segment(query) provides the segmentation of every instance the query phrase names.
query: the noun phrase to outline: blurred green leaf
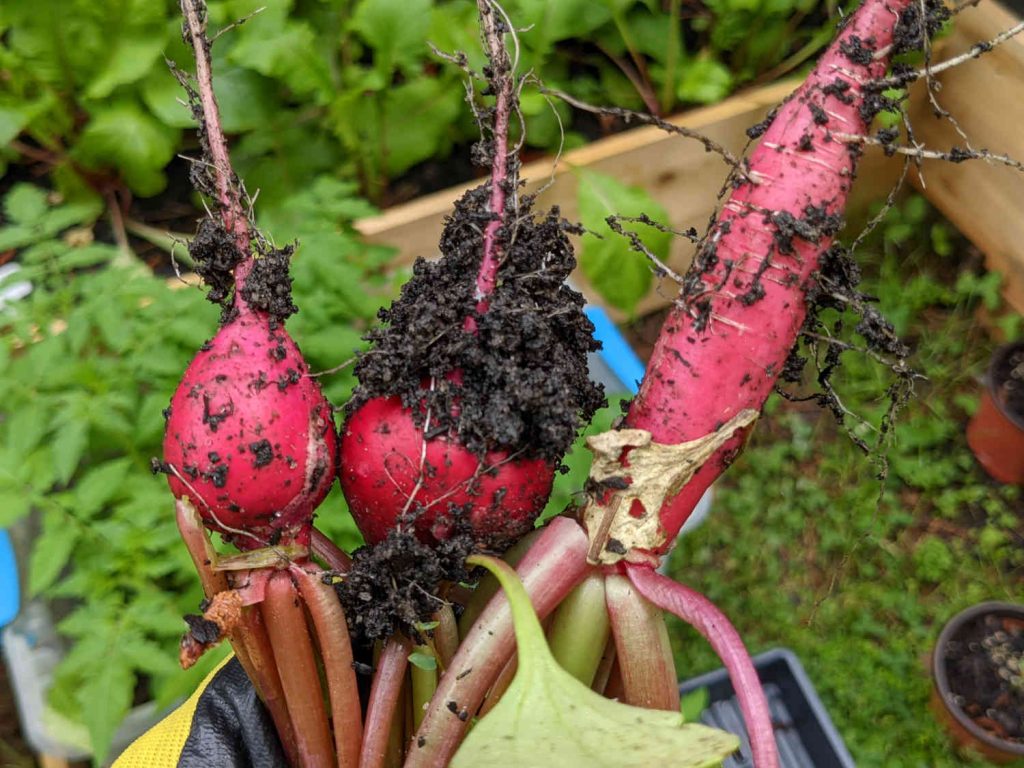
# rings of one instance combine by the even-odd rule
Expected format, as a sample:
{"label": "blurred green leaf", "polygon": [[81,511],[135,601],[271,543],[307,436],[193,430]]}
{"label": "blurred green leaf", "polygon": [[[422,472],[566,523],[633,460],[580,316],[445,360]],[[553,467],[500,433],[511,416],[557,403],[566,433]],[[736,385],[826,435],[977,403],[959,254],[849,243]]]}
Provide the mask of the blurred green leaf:
{"label": "blurred green leaf", "polygon": [[155,195],[163,189],[166,183],[163,168],[173,156],[178,138],[177,131],[164,125],[129,101],[99,107],[83,132],[74,151],[76,158],[86,166],[94,169],[115,168],[121,172],[126,183],[137,193],[143,196]]}
{"label": "blurred green leaf", "polygon": [[69,525],[64,510],[51,507],[42,514],[43,524],[41,533],[34,542],[29,564],[28,585],[28,594],[35,597],[52,584],[65,567],[80,536],[78,527]]}
{"label": "blurred green leaf", "polygon": [[361,0],[356,4],[350,25],[369,45],[373,51],[375,69],[389,78],[394,68],[412,65],[421,60],[425,53],[426,32],[429,26],[432,7],[432,0]]}
{"label": "blurred green leaf", "polygon": [[[577,173],[579,181],[577,194],[581,221],[588,231],[581,240],[580,263],[587,278],[598,292],[612,305],[628,313],[632,312],[639,301],[648,291],[653,279],[650,265],[645,256],[632,250],[627,239],[613,232],[605,220],[612,215],[635,216],[645,214],[654,220],[667,222],[667,214],[662,206],[655,201],[641,188],[627,186],[609,176],[581,168]],[[625,228],[639,232],[645,246],[662,261],[667,257],[672,236],[642,224],[624,223]]]}

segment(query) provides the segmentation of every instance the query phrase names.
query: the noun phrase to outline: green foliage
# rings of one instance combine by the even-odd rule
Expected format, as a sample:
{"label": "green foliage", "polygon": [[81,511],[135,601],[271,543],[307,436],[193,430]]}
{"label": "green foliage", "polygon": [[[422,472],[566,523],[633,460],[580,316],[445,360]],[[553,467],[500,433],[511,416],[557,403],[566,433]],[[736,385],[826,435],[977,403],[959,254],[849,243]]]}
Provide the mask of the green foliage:
{"label": "green foliage", "polygon": [[[102,755],[131,701],[138,678],[144,678],[162,705],[191,690],[217,657],[184,674],[173,661],[184,613],[196,611],[201,595],[190,560],[177,535],[170,495],[163,478],[151,476],[150,459],[161,454],[162,412],[191,357],[216,327],[218,312],[199,292],[155,275],[111,246],[92,242],[91,225],[100,208],[90,203],[68,204],[29,185],[17,185],[4,197],[0,242],[19,248],[23,267],[15,279],[32,278],[36,291],[5,311],[0,371],[0,527],[20,523],[38,532],[28,565],[28,595],[69,600],[74,610],[58,627],[73,649],[58,669],[50,700],[62,713],[87,725],[96,752]],[[359,336],[391,294],[391,282],[373,276],[387,256],[386,250],[360,246],[348,222],[372,209],[353,196],[354,186],[324,177],[314,181],[279,210],[276,224],[283,237],[303,239],[294,261],[295,294],[304,309],[289,325],[315,371],[328,369],[350,357],[361,344]],[[360,541],[337,490],[323,505],[318,524],[339,543],[350,548]],[[333,402],[344,402],[354,384],[350,371],[343,371],[320,379]]]}
{"label": "green foliage", "polygon": [[[654,221],[668,221],[666,210],[641,188],[624,185],[613,177],[586,169],[578,169],[576,173],[579,179],[577,196],[580,220],[587,232],[582,239],[579,260],[584,274],[601,296],[612,305],[631,314],[640,300],[648,292],[653,278],[652,266],[645,255],[634,250],[627,238],[613,232],[606,219],[612,216],[637,217],[645,214]],[[648,251],[662,261],[666,260],[673,235],[643,224],[624,222],[623,227],[638,233]]]}
{"label": "green foliage", "polygon": [[[944,621],[966,606],[984,599],[1019,600],[1024,563],[1020,490],[991,482],[971,455],[964,439],[965,406],[977,402],[978,380],[994,343],[974,321],[974,312],[985,300],[990,277],[978,276],[962,257],[966,246],[953,236],[939,240],[952,246],[941,253],[932,232],[949,228],[917,197],[888,214],[885,225],[860,255],[870,293],[880,297],[879,307],[888,315],[899,312],[899,324],[914,352],[909,363],[926,376],[900,421],[889,449],[889,480],[880,485],[874,467],[835,425],[831,416],[775,400],[754,434],[749,447],[719,483],[709,522],[683,538],[673,555],[674,576],[714,599],[734,622],[753,653],[781,644],[793,648],[800,656],[858,764],[903,768],[982,765],[956,756],[927,706],[932,687],[923,664]],[[835,382],[847,407],[876,421],[885,407],[878,400],[887,382],[876,363],[857,353],[845,353]],[[678,667],[688,676],[720,665],[705,644],[688,629],[678,628]]]}
{"label": "green foliage", "polygon": [[[463,104],[462,72],[434,56],[427,41],[445,51],[465,51],[474,70],[482,67],[475,4],[467,0],[326,0],[314,3],[289,0],[210,0],[211,32],[246,17],[246,21],[218,39],[213,49],[215,81],[226,129],[237,136],[239,171],[250,187],[272,192],[269,208],[321,172],[357,179],[364,194],[379,200],[389,182],[425,160],[438,158],[477,139],[476,128]],[[192,127],[190,112],[178,103],[181,89],[166,67],[165,57],[191,72],[191,54],[181,39],[178,5],[174,0],[9,0],[0,11],[0,146],[21,135],[49,152],[59,190],[68,196],[120,184],[141,196],[157,195],[166,186],[166,167],[175,155],[195,144],[182,130]],[[678,0],[664,4],[641,0],[568,1],[512,0],[506,7],[519,33],[521,71],[533,70],[546,84],[598,102],[670,112],[686,104],[716,102],[747,81],[786,60],[780,72],[807,58],[826,38],[832,27],[808,16],[815,4],[806,0],[712,0],[684,15]],[[571,111],[528,92],[523,105],[529,144],[552,151],[564,140],[554,109],[569,130],[568,145],[579,143]],[[19,154],[0,153],[0,168]]]}

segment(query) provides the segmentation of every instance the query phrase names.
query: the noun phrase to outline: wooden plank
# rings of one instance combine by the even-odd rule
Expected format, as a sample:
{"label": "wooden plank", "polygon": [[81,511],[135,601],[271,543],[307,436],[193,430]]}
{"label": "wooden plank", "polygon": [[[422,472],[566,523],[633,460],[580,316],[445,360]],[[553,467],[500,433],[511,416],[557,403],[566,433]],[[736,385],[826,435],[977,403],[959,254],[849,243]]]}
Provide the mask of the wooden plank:
{"label": "wooden plank", "polygon": [[[925,160],[922,167],[922,179],[911,173],[913,182],[944,215],[985,254],[987,267],[1004,275],[1004,296],[1018,312],[1024,312],[1024,215],[1020,215],[1024,195],[1024,172],[1000,165],[975,160],[958,164]],[[953,114],[973,146],[1024,159],[1024,43],[1019,36],[1004,43],[987,54],[937,75],[941,88],[937,95],[938,104]],[[1019,19],[995,2],[984,2],[959,14],[952,35],[943,43],[941,61],[968,50],[975,42],[988,40],[1017,23]],[[911,101],[912,124],[919,139],[929,148],[945,151],[955,146],[963,147],[963,140],[948,121],[936,118],[924,92],[919,90]]]}
{"label": "wooden plank", "polygon": [[[521,174],[527,181],[527,191],[534,191],[550,180],[551,185],[538,200],[541,209],[556,204],[570,221],[577,217],[575,168],[583,167],[610,175],[627,184],[644,187],[668,212],[670,225],[680,230],[692,226],[702,232],[719,201],[717,196],[729,170],[719,156],[705,151],[699,142],[668,134],[654,127],[643,127],[618,134],[566,153],[556,167],[549,158],[525,165]],[[451,211],[453,201],[473,185],[463,185],[438,192],[357,223],[358,230],[372,242],[397,247],[396,264],[408,264],[417,256],[435,257],[444,217]],[[746,129],[759,121],[770,108],[781,102],[800,82],[792,80],[742,93],[716,105],[690,111],[671,119],[673,123],[701,131],[737,154],[747,145]],[[881,152],[867,151],[852,205],[884,195],[897,177],[899,162],[884,158]],[[671,286],[655,287],[639,306],[638,315],[665,306],[676,293]],[[668,264],[678,271],[685,271],[692,257],[692,245],[677,237]],[[596,298],[578,269],[573,281],[592,299]]]}

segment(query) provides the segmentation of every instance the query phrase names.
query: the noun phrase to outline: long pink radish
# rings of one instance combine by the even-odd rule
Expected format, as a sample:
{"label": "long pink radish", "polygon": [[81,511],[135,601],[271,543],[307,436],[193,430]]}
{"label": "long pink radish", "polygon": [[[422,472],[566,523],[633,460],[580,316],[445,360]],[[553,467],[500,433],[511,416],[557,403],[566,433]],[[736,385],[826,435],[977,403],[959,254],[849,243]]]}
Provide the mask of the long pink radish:
{"label": "long pink radish", "polygon": [[[866,134],[872,111],[864,85],[885,75],[900,17],[912,4],[910,0],[869,0],[853,15],[802,86],[778,111],[751,158],[745,178],[740,178],[687,273],[679,301],[664,323],[638,395],[627,414],[626,426],[649,431],[656,443],[675,445],[709,435],[746,409],[759,410],[772,390],[806,315],[805,297],[821,259],[840,225],[859,151],[832,134]],[[664,536],[649,549],[664,552],[708,486],[728,466],[742,446],[746,430],[741,430],[722,445],[682,489],[661,506],[660,520]]]}

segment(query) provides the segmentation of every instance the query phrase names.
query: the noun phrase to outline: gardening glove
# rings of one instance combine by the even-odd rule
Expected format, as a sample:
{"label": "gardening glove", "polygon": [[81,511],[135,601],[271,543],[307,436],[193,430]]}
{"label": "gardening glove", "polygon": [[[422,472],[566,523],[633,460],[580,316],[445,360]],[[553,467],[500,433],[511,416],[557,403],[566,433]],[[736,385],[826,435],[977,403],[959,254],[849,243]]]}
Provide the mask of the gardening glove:
{"label": "gardening glove", "polygon": [[275,768],[287,765],[273,722],[237,659],[232,655],[208,676],[188,700],[135,741],[115,762],[113,768]]}

